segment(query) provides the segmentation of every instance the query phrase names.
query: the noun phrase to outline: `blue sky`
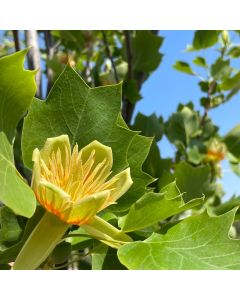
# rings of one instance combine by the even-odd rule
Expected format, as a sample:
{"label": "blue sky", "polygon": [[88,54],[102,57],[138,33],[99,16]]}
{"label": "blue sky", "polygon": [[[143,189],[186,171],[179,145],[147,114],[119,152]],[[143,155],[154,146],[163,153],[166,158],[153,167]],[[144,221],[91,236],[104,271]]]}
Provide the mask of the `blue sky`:
{"label": "blue sky", "polygon": [[[185,52],[186,45],[191,43],[193,39],[194,31],[168,31],[162,30],[159,34],[165,38],[160,51],[164,54],[162,62],[158,69],[152,74],[143,86],[142,91],[143,99],[137,103],[134,117],[139,112],[149,115],[154,112],[158,115],[162,115],[165,120],[175,111],[179,103],[185,103],[192,101],[197,109],[202,110],[199,104],[199,100],[203,95],[198,86],[198,80],[195,76],[191,76],[177,71],[172,67],[176,60],[182,60],[190,63],[198,55],[203,56],[210,63],[214,61],[218,54],[216,49],[212,48],[196,52]],[[221,106],[209,112],[209,114],[215,124],[220,127],[220,132],[223,136],[226,133],[240,122],[240,94],[237,94],[232,100]],[[231,171],[227,161],[223,161],[222,165],[223,173],[222,183],[226,192],[224,199],[228,199],[233,193],[240,194],[240,178]],[[162,157],[172,156],[174,152],[174,146],[169,143],[165,137],[159,144]],[[240,69],[240,60],[238,59],[233,62],[235,67]],[[232,41],[239,42],[238,36],[233,34]],[[201,72],[201,68],[195,68],[196,71]]]}
{"label": "blue sky", "polygon": [[[143,99],[137,103],[134,117],[139,112],[149,115],[154,112],[158,115],[162,115],[165,120],[175,111],[179,102],[184,103],[192,101],[197,109],[201,109],[199,105],[199,100],[202,95],[198,86],[198,79],[192,76],[176,71],[172,67],[176,60],[182,60],[190,63],[197,55],[201,55],[210,63],[214,61],[217,56],[217,51],[213,48],[208,49],[197,52],[184,52],[187,44],[191,44],[193,37],[194,31],[190,30],[186,31],[170,31],[162,30],[159,34],[164,37],[164,41],[160,51],[164,54],[162,62],[158,69],[154,72],[144,84],[142,90]],[[232,99],[232,100],[216,109],[210,111],[210,115],[216,125],[220,126],[220,133],[224,135],[237,124],[240,123],[240,93]],[[228,199],[233,193],[240,194],[240,178],[235,175],[231,170],[226,161],[222,162],[223,176],[222,182],[226,193],[224,199]],[[165,137],[159,143],[160,150],[163,157],[171,157],[174,152],[174,146],[169,143]],[[240,69],[240,59],[234,60],[234,67]],[[232,40],[239,43],[238,35],[233,35]],[[3,31],[0,31],[0,45],[1,42]],[[201,73],[201,68],[195,68],[196,71]]]}

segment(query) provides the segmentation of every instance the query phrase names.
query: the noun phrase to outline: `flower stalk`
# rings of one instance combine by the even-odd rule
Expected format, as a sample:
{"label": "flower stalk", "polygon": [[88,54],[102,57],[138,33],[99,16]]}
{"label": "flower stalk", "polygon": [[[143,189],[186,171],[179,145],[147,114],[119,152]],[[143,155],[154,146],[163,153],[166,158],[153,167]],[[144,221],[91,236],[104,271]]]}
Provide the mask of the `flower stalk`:
{"label": "flower stalk", "polygon": [[54,249],[65,233],[69,227],[69,224],[65,223],[58,218],[54,215],[48,212],[46,212],[33,231],[25,243],[18,256],[13,266],[13,270],[35,270],[44,262]]}

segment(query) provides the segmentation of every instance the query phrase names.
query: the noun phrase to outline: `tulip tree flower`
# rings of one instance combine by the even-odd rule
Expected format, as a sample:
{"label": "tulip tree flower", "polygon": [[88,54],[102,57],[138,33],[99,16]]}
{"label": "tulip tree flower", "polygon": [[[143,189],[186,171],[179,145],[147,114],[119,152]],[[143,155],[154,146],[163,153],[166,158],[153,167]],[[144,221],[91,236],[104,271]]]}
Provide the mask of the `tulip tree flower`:
{"label": "tulip tree flower", "polygon": [[67,135],[60,135],[62,136],[47,139],[44,146],[40,151],[37,147],[33,153],[33,165],[32,188],[38,201],[47,211],[24,245],[14,264],[14,269],[33,269],[37,267],[47,258],[68,228],[72,224],[81,226],[89,233],[109,245],[117,248],[119,242],[129,242],[130,238],[125,234],[100,218],[96,216],[97,213],[115,202],[129,189],[132,184],[129,167],[116,175],[111,177],[111,171],[113,162],[112,149],[96,141],[90,143],[79,151],[77,143],[74,147],[71,154],[71,146]]}
{"label": "tulip tree flower", "polygon": [[36,147],[33,153],[33,159],[34,163],[33,172],[32,187],[39,202],[51,213],[57,215],[60,219],[69,224],[81,225],[86,223],[101,210],[112,204],[126,192],[132,184],[132,180],[130,174],[130,169],[128,168],[108,180],[110,176],[113,162],[112,149],[96,141],[94,141],[79,151],[76,143],[71,154],[70,142],[67,135],[63,135],[55,138],[49,138],[40,152]]}

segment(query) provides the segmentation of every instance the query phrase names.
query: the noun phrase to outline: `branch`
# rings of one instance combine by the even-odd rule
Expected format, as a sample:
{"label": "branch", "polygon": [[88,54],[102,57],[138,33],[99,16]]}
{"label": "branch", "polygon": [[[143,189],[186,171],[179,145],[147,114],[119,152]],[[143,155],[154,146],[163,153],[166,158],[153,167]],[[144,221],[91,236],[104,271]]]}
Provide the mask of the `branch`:
{"label": "branch", "polygon": [[[52,38],[50,31],[51,30],[44,30],[44,35],[46,51],[48,59],[51,60],[53,58],[55,50],[55,46],[54,48]],[[52,86],[53,82],[53,73],[52,69],[47,66],[47,63],[46,65],[46,72],[48,81],[47,88],[47,94],[48,94]]]}
{"label": "branch", "polygon": [[116,83],[120,82],[119,81],[118,75],[117,73],[115,64],[111,53],[107,39],[107,37],[105,33],[106,32],[102,30],[101,33],[102,31],[103,41],[105,46],[106,52],[107,55],[111,62],[114,73]]}
{"label": "branch", "polygon": [[[127,77],[129,81],[132,80],[133,76],[132,59],[131,39],[130,31],[129,30],[125,30],[124,32],[126,47],[126,54],[128,65],[128,75]],[[130,103],[128,99],[124,96],[123,99],[122,114],[127,124],[131,124],[130,123],[134,108],[134,104]]]}
{"label": "branch", "polygon": [[[126,54],[128,62],[128,80],[135,79],[137,82],[138,92],[141,88],[143,83],[146,79],[148,75],[146,73],[142,72],[136,72],[135,77],[134,79],[134,77],[132,63],[132,54],[131,37],[131,33],[129,30],[125,30],[127,31],[124,31],[126,46]],[[125,120],[128,125],[130,124],[134,110],[136,104],[132,104],[128,99],[124,98],[123,102],[123,106],[122,113]],[[152,33],[156,35],[158,34],[158,30],[152,30]]]}
{"label": "branch", "polygon": [[[203,128],[205,125],[206,119],[207,121],[208,114],[210,107],[208,104],[204,107],[204,113],[200,123],[200,124]],[[216,84],[215,80],[214,82],[213,80],[210,84],[208,91],[208,97],[210,102],[211,100],[211,95],[213,92],[215,88]]]}
{"label": "branch", "polygon": [[15,51],[20,51],[20,45],[19,41],[18,30],[12,30],[14,42],[15,47]]}
{"label": "branch", "polygon": [[[25,31],[26,43],[28,47],[30,47],[28,54],[28,63],[29,69],[33,70],[40,69],[40,52],[38,41],[38,35],[36,30],[27,30]],[[40,70],[39,70],[36,76],[37,91],[36,95],[41,98],[42,95],[41,90],[41,74]]]}

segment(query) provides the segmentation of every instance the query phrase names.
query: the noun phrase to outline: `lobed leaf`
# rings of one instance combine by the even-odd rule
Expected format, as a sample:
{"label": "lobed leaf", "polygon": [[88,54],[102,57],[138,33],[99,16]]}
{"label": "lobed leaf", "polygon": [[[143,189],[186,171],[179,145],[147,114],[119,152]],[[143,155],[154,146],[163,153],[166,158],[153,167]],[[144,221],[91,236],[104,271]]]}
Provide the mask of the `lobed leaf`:
{"label": "lobed leaf", "polygon": [[217,217],[210,217],[206,212],[200,215],[187,218],[169,229],[165,235],[153,233],[147,240],[130,243],[119,248],[118,255],[120,262],[129,269],[133,269],[144,270],[148,269],[155,270],[211,270],[240,269],[240,241],[229,238],[229,231],[234,219],[235,209],[225,214]]}

